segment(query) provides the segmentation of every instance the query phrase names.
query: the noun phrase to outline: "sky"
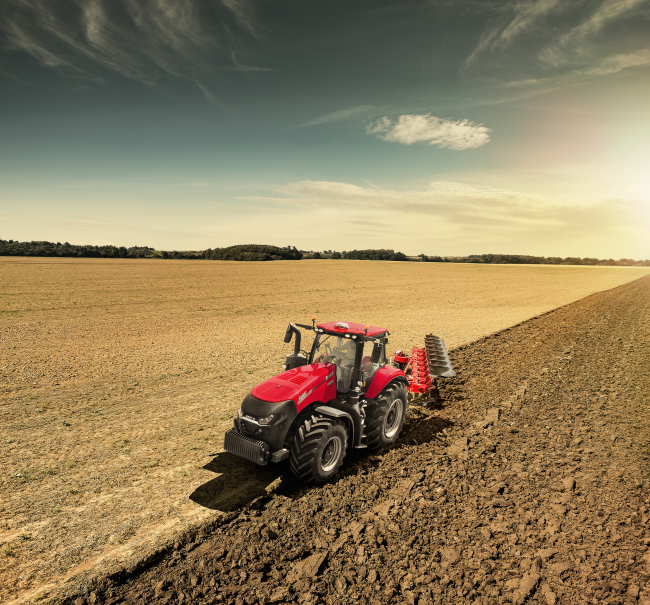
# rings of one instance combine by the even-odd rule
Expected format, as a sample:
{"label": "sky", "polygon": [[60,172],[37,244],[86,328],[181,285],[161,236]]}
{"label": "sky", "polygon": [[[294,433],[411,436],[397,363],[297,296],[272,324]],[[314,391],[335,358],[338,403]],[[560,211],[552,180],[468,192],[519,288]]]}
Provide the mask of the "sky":
{"label": "sky", "polygon": [[409,254],[465,255],[491,253],[650,259],[650,0],[471,0],[314,2],[284,0],[5,0],[0,5],[0,239],[148,246],[164,250],[197,250],[249,243],[292,245],[304,250],[390,248]]}

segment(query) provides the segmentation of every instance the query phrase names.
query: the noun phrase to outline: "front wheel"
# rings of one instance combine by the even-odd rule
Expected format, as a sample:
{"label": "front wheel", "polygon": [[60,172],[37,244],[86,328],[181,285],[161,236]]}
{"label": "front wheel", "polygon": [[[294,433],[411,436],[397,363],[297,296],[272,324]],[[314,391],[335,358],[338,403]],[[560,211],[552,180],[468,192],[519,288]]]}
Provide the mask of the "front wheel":
{"label": "front wheel", "polygon": [[376,407],[373,417],[368,426],[368,449],[379,449],[393,444],[398,438],[402,430],[405,419],[408,402],[408,395],[406,387],[400,383],[393,383],[382,391],[375,401]]}
{"label": "front wheel", "polygon": [[290,465],[293,473],[301,480],[312,483],[322,483],[336,474],[341,466],[347,447],[348,433],[343,423],[336,419],[324,417],[312,416],[300,424],[291,448]]}

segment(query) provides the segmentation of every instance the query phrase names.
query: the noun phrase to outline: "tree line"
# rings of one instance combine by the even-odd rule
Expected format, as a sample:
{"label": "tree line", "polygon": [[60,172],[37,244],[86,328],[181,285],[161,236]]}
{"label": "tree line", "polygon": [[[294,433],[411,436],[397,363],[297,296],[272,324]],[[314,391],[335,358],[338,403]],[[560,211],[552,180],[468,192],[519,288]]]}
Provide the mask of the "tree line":
{"label": "tree line", "polygon": [[67,243],[42,241],[20,242],[12,240],[0,240],[0,256],[27,256],[50,257],[72,257],[95,258],[142,258],[154,255],[155,249],[146,246],[120,247],[109,245],[104,246],[78,245]]}
{"label": "tree line", "polygon": [[466,257],[427,257],[424,255],[420,255],[421,260],[425,262],[446,262],[467,263],[500,264],[532,264],[555,265],[576,265],[599,266],[650,266],[650,259],[642,260],[637,260],[624,258],[617,260],[611,259],[600,259],[589,257],[582,258],[576,257],[544,257],[524,255],[484,254],[482,255],[474,255]]}
{"label": "tree line", "polygon": [[[85,258],[150,258],[173,259],[195,259],[245,261],[301,260],[305,254],[293,246],[280,247],[268,245],[249,244],[196,251],[159,251],[147,246],[118,247],[113,245],[99,246],[42,241],[22,242],[0,239],[0,256],[76,257]],[[335,252],[330,255],[324,255],[318,252],[311,254],[311,258],[386,261],[467,263],[486,264],[532,264],[555,265],[618,266],[639,266],[650,267],[650,260],[618,259],[600,259],[589,257],[545,257],[524,255],[487,254],[462,257],[454,257],[428,256],[422,253],[416,257],[408,257],[404,253],[390,249],[368,249],[342,252]]]}
{"label": "tree line", "polygon": [[368,249],[366,250],[359,250],[347,251],[342,254],[342,258],[350,260],[371,260],[394,261],[408,261],[409,259],[404,253],[395,251],[391,249]]}

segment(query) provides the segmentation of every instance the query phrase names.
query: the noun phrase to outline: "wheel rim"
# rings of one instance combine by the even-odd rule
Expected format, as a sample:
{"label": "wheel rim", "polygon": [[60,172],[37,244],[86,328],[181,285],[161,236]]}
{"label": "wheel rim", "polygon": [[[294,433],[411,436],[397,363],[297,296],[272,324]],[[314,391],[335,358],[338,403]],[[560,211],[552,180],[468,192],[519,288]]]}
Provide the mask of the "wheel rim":
{"label": "wheel rim", "polygon": [[342,443],[340,437],[334,436],[326,443],[321,456],[321,467],[324,472],[330,471],[336,467],[337,463],[340,458],[342,450]]}
{"label": "wheel rim", "polygon": [[384,434],[389,439],[395,436],[399,429],[402,414],[403,402],[398,398],[392,402],[384,418]]}

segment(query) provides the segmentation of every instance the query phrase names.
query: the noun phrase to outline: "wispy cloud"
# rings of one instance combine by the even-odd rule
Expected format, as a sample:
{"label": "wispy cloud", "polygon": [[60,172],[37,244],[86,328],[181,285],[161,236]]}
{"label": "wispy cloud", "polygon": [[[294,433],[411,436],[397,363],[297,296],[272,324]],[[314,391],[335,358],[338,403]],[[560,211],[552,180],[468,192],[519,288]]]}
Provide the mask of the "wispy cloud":
{"label": "wispy cloud", "polygon": [[425,143],[442,148],[448,148],[454,150],[465,150],[481,147],[490,141],[490,129],[482,125],[474,123],[466,119],[457,121],[442,119],[429,114],[423,115],[408,114],[400,116],[395,122],[386,116],[367,127],[368,134],[375,134],[384,140],[409,145],[416,143]]}
{"label": "wispy cloud", "polygon": [[488,25],[482,34],[477,47],[466,60],[465,68],[476,62],[483,54],[497,50],[505,50],[510,44],[530,30],[539,26],[540,19],[561,5],[560,0],[540,0],[534,1],[530,0],[526,2],[512,3],[514,14],[510,20],[502,18]]}
{"label": "wispy cloud", "polygon": [[231,52],[232,61],[234,66],[233,69],[237,71],[252,72],[268,72],[277,71],[276,69],[272,68],[251,66],[243,64],[238,60],[234,51]]}
{"label": "wispy cloud", "polygon": [[221,108],[223,106],[217,97],[210,91],[198,80],[195,83],[199,89],[204,95],[207,100],[211,103]]}
{"label": "wispy cloud", "polygon": [[[407,216],[418,216],[416,223],[421,226],[434,220],[446,233],[457,232],[467,237],[472,233],[482,241],[496,237],[514,237],[524,242],[531,235],[568,241],[579,238],[606,238],[610,234],[634,231],[636,219],[642,214],[639,203],[628,200],[610,200],[588,204],[560,204],[546,198],[512,190],[500,189],[449,181],[434,181],[426,189],[398,191],[372,185],[362,186],[341,182],[319,181],[302,181],[277,187],[278,197],[249,196],[242,199],[263,204],[312,208],[319,212],[345,210],[343,217],[361,208],[384,220],[376,224],[367,224],[368,228],[383,228],[382,224],[413,223]],[[344,227],[347,221],[343,220],[340,226]]]}
{"label": "wispy cloud", "polygon": [[[467,220],[481,216],[490,221],[522,222],[530,221],[539,210],[547,207],[547,203],[541,198],[518,192],[478,186],[448,181],[434,181],[424,190],[396,191],[372,185],[361,186],[348,183],[325,181],[301,181],[278,187],[278,191],[283,197],[250,196],[241,199],[266,203],[289,205],[338,208],[361,208],[405,212],[426,215],[463,217]],[[515,208],[522,212],[511,212]]]}
{"label": "wispy cloud", "polygon": [[[498,17],[489,22],[476,47],[461,66],[461,72],[466,81],[480,86],[484,96],[500,101],[520,99],[547,92],[586,80],[605,76],[628,69],[648,65],[649,45],[641,43],[636,49],[630,49],[631,40],[623,39],[620,35],[606,36],[607,28],[640,14],[648,14],[650,0],[598,0],[592,3],[573,4],[556,0],[526,0],[510,3]],[[511,88],[519,89],[513,94]]]}
{"label": "wispy cloud", "polygon": [[650,65],[650,50],[644,49],[633,53],[614,55],[603,59],[596,64],[582,69],[576,69],[554,76],[511,81],[502,83],[503,88],[531,88],[536,87],[541,88],[544,92],[552,90],[562,86],[595,77],[600,77],[616,73],[628,68],[646,66]]}
{"label": "wispy cloud", "polygon": [[257,23],[256,23],[254,7],[252,1],[248,0],[221,0],[222,4],[228,8],[232,12],[240,26],[241,26],[255,36],[259,36]]}
{"label": "wispy cloud", "polygon": [[332,112],[300,124],[296,127],[303,127],[317,125],[325,123],[347,120],[364,116],[367,116],[372,113],[376,113],[378,110],[374,105],[362,105]]}
{"label": "wispy cloud", "polygon": [[539,56],[542,63],[554,67],[559,67],[567,65],[573,65],[577,62],[587,60],[593,55],[593,47],[597,37],[608,25],[621,19],[635,14],[640,8],[645,7],[646,11],[649,5],[648,0],[604,0],[589,17],[554,41],[540,52]]}
{"label": "wispy cloud", "polygon": [[221,105],[207,80],[220,81],[219,73],[233,69],[239,71],[263,71],[267,69],[247,66],[235,58],[232,48],[235,43],[242,45],[245,37],[254,42],[258,35],[251,3],[246,0],[224,0],[220,3],[205,3],[195,0],[77,0],[73,3],[59,3],[46,0],[5,0],[0,9],[0,33],[4,38],[5,48],[29,54],[45,67],[64,70],[86,79],[103,82],[108,74],[115,73],[153,87],[162,86],[165,76],[172,76],[194,82],[210,102]]}
{"label": "wispy cloud", "polygon": [[118,222],[117,219],[108,218],[104,217],[89,216],[85,215],[71,215],[72,218],[79,219],[89,220],[95,222],[93,221],[108,222]]}

